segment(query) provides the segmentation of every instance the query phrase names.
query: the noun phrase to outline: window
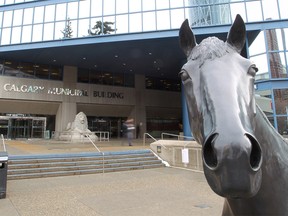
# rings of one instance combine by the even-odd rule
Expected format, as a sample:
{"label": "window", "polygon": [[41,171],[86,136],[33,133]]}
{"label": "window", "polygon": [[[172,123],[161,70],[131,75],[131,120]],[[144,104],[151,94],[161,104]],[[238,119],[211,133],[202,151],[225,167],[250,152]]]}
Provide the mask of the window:
{"label": "window", "polygon": [[32,24],[33,16],[33,8],[27,8],[25,9],[24,10],[24,14],[23,25]]}
{"label": "window", "polygon": [[91,0],[91,15],[92,17],[97,16],[102,16],[102,9],[103,5],[102,4],[102,0]]}
{"label": "window", "polygon": [[4,11],[3,26],[4,27],[10,27],[12,23],[12,17],[13,11]]}
{"label": "window", "polygon": [[44,24],[38,24],[33,26],[33,31],[32,40],[33,42],[42,41],[43,25]]}
{"label": "window", "polygon": [[106,15],[111,15],[115,14],[115,0],[107,0],[103,1],[104,3],[104,9],[103,13],[104,17]]}
{"label": "window", "polygon": [[21,8],[20,10],[16,10],[14,11],[13,20],[13,26],[17,26],[22,25],[22,19],[23,11]]}
{"label": "window", "polygon": [[0,65],[0,69],[2,65],[2,74],[0,70],[0,74],[0,75],[13,76],[21,78],[34,78],[43,79],[58,80],[62,80],[62,67],[57,66],[53,66],[42,64],[35,64],[27,62],[18,62],[6,60],[0,60],[0,63],[3,62]]}
{"label": "window", "polygon": [[142,7],[141,6],[141,0],[129,0],[129,10],[130,14],[132,12],[140,12]]}
{"label": "window", "polygon": [[37,23],[41,23],[43,22],[44,14],[44,7],[42,6],[40,7],[36,7],[34,10],[34,24]]}
{"label": "window", "polygon": [[80,1],[79,4],[79,18],[86,18],[90,16],[90,0],[83,0],[85,1]]}
{"label": "window", "polygon": [[47,22],[53,22],[55,18],[55,5],[48,5],[50,6],[46,6],[45,9],[45,17],[44,21]]}
{"label": "window", "polygon": [[66,3],[62,4],[60,4],[56,5],[56,21],[65,21],[66,19]]}
{"label": "window", "polygon": [[124,13],[128,13],[128,0],[116,0],[116,13],[119,14]]}

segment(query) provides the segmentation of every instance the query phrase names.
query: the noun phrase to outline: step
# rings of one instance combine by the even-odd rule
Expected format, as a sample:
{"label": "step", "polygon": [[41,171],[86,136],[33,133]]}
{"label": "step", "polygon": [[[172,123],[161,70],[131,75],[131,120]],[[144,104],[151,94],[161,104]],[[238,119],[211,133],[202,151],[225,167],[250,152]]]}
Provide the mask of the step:
{"label": "step", "polygon": [[[82,160],[82,158],[79,158],[79,160],[75,160],[69,161],[65,160],[61,161],[56,160],[56,162],[54,159],[42,161],[39,160],[38,162],[27,160],[24,161],[22,160],[18,163],[14,161],[11,162],[11,164],[9,160],[9,169],[17,169],[38,168],[52,167],[63,166],[71,166],[84,165],[99,164],[103,164],[103,158],[100,159],[90,158],[90,160]],[[112,158],[104,158],[104,162],[105,164],[113,162],[116,163],[135,161],[148,160],[154,159],[156,157],[152,156],[146,156],[144,155],[140,157],[134,157]]]}
{"label": "step", "polygon": [[8,180],[31,178],[36,178],[60,176],[74,175],[78,175],[94,173],[112,172],[130,170],[154,168],[164,166],[160,160],[149,150],[134,150],[130,151],[109,152],[99,153],[85,153],[38,155],[9,156],[8,167]]}
{"label": "step", "polygon": [[117,167],[121,167],[124,163],[125,167],[126,165],[133,166],[138,166],[152,164],[156,164],[160,162],[157,160],[148,160],[146,161],[133,161],[121,163],[105,163],[85,165],[67,166],[46,167],[40,168],[19,169],[16,169],[8,170],[8,175],[12,174],[16,174],[35,173],[47,172],[62,171],[80,170],[85,169],[83,170],[94,169],[100,169],[104,167],[105,168]]}

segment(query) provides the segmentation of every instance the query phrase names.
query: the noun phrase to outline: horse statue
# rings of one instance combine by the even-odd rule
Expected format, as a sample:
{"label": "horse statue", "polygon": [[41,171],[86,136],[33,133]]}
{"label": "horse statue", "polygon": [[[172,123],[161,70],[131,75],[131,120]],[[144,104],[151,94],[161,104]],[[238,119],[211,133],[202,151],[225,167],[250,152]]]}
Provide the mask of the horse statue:
{"label": "horse statue", "polygon": [[206,38],[200,44],[196,43],[195,37],[186,19],[183,23],[179,32],[180,45],[187,57],[187,62],[182,68],[180,74],[184,88],[188,111],[189,121],[195,140],[202,145],[203,169],[208,184],[215,193],[225,198],[222,216],[251,215],[260,216],[267,215],[280,216],[288,215],[288,145],[284,138],[275,130],[259,107],[255,104],[254,91],[254,80],[257,68],[250,60],[241,56],[240,52],[245,44],[246,30],[244,22],[240,15],[237,15],[228,34],[226,43],[215,37]]}

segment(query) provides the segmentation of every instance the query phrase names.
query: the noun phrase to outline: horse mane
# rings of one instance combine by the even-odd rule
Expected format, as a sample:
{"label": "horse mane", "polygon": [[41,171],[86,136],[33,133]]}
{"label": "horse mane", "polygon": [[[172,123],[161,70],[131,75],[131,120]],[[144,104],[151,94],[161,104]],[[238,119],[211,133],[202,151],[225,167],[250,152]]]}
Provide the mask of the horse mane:
{"label": "horse mane", "polygon": [[212,60],[217,57],[218,58],[219,58],[232,51],[233,49],[229,46],[225,42],[221,40],[216,37],[209,37],[205,39],[201,42],[201,43],[193,48],[191,53],[189,57],[188,56],[188,60],[196,60],[196,59],[200,61],[200,68],[204,61],[209,59]]}

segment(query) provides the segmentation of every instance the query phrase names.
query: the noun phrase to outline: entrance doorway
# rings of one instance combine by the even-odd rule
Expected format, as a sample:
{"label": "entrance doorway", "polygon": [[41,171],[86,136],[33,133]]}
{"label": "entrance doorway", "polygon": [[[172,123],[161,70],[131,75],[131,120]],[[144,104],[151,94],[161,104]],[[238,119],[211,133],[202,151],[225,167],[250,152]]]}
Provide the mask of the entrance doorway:
{"label": "entrance doorway", "polygon": [[94,132],[109,132],[110,138],[119,138],[123,137],[123,132],[122,128],[123,122],[128,118],[124,117],[93,117],[89,116],[87,117],[88,121],[88,129]]}
{"label": "entrance doorway", "polygon": [[29,117],[21,115],[13,115],[9,116],[0,116],[0,134],[3,134],[4,138],[9,139],[20,139],[39,138],[44,138],[44,133],[46,129],[46,117]]}

